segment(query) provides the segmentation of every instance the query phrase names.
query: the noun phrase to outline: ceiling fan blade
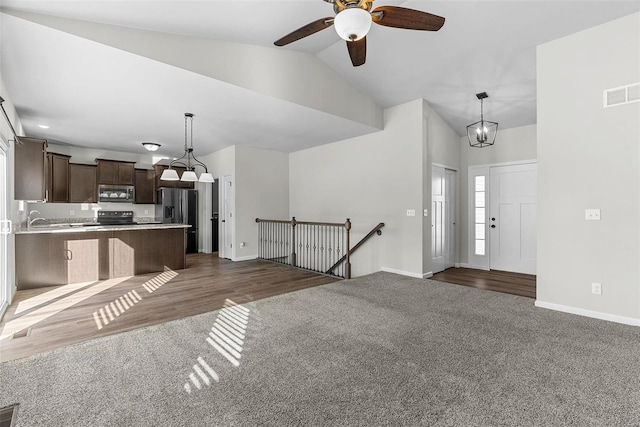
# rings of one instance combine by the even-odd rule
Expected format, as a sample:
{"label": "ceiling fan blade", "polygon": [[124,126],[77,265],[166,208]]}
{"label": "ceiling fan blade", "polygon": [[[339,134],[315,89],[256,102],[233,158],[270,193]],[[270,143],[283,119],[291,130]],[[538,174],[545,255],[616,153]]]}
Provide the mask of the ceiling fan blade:
{"label": "ceiling fan blade", "polygon": [[274,42],[275,46],[284,46],[288,44],[313,34],[320,31],[333,25],[334,17],[328,17],[326,18],[322,18],[303,26]]}
{"label": "ceiling fan blade", "polygon": [[366,36],[361,39],[356,41],[346,41],[348,50],[353,66],[356,67],[364,64],[366,60]]}
{"label": "ceiling fan blade", "polygon": [[384,26],[407,29],[429,31],[438,31],[444,24],[445,18],[425,12],[407,8],[392,6],[381,6],[372,11],[373,22]]}

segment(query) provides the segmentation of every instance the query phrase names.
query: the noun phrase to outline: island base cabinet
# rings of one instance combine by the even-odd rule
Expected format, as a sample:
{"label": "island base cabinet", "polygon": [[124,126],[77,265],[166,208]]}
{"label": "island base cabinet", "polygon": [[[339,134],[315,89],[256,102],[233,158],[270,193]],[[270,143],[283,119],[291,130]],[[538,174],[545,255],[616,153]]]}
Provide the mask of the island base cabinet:
{"label": "island base cabinet", "polygon": [[16,277],[18,290],[44,287],[71,283],[92,282],[102,279],[101,264],[108,264],[108,256],[101,256],[108,244],[103,233],[95,232],[82,233],[21,234],[16,235]]}
{"label": "island base cabinet", "polygon": [[[185,268],[185,228],[180,228],[163,230],[161,233],[144,230],[120,231],[111,239],[112,254],[111,277],[120,277],[137,275],[155,272],[162,272],[169,268],[173,270]],[[177,251],[176,248],[183,248]]]}
{"label": "island base cabinet", "polygon": [[163,271],[167,269],[178,270],[186,267],[185,250],[185,228],[174,229],[101,232],[47,233],[16,234],[16,281],[18,290],[29,289],[102,280]]}

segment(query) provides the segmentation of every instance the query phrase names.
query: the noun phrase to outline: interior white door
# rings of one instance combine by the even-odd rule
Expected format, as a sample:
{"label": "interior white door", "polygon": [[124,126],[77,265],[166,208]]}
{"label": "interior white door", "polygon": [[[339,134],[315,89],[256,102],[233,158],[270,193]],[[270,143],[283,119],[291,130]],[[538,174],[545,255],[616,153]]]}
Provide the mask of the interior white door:
{"label": "interior white door", "polygon": [[490,213],[489,217],[490,233],[490,269],[532,274],[536,274],[536,183],[537,167],[535,163],[526,164],[492,167],[490,171]]}
{"label": "interior white door", "polygon": [[230,175],[225,175],[222,179],[222,211],[220,217],[221,240],[220,245],[219,256],[228,259],[232,259],[233,255],[232,253],[234,206],[234,194],[233,177]]}
{"label": "interior white door", "polygon": [[434,165],[432,168],[432,204],[431,209],[432,227],[432,271],[434,274],[455,265],[455,196],[455,185],[456,174],[454,170],[448,169]]}
{"label": "interior white door", "polygon": [[456,238],[456,225],[455,221],[456,215],[456,190],[456,171],[449,169],[445,169],[445,181],[444,185],[445,191],[444,218],[445,226],[444,239],[445,243],[444,248],[444,268],[447,269],[455,266]]}

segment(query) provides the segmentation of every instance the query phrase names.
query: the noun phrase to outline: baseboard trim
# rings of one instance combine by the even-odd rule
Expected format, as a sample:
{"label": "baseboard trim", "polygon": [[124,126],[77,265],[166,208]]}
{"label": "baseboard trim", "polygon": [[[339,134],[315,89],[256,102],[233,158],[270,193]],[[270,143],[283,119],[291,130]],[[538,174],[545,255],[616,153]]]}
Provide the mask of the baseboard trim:
{"label": "baseboard trim", "polygon": [[236,262],[243,261],[253,260],[257,259],[257,255],[254,255],[250,256],[238,257],[234,257],[233,256],[232,261]]}
{"label": "baseboard trim", "polygon": [[457,266],[455,267],[460,268],[471,268],[470,264],[466,263],[459,263],[455,265]]}
{"label": "baseboard trim", "polygon": [[590,310],[584,309],[552,303],[536,300],[534,306],[567,313],[587,317],[633,326],[640,326],[640,319],[621,316]]}
{"label": "baseboard trim", "polygon": [[430,272],[422,274],[404,271],[385,267],[381,267],[381,271],[410,277],[422,279],[431,277],[433,275],[432,272]]}

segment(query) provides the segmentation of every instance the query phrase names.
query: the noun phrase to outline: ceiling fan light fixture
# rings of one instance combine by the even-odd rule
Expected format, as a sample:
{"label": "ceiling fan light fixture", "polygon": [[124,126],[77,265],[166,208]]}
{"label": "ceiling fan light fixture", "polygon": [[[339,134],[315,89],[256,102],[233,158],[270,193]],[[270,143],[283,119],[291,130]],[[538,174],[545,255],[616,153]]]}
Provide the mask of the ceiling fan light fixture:
{"label": "ceiling fan light fixture", "polygon": [[484,120],[483,107],[483,100],[489,97],[486,92],[476,94],[476,97],[481,101],[481,117],[480,121],[475,122],[467,126],[467,134],[469,143],[471,147],[482,148],[490,146],[495,143],[498,127],[498,123],[492,121]]}
{"label": "ceiling fan light fixture", "polygon": [[371,27],[372,19],[370,13],[366,10],[355,7],[345,9],[337,14],[334,20],[334,24],[337,34],[343,39],[347,41],[356,41],[361,39],[367,35]]}

